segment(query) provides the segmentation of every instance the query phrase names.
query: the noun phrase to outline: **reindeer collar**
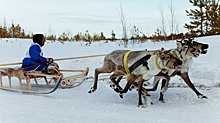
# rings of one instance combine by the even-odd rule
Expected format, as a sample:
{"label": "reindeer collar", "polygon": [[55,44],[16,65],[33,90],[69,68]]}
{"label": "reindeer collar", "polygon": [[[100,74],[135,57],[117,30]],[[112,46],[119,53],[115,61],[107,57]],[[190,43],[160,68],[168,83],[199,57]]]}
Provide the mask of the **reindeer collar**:
{"label": "reindeer collar", "polygon": [[159,69],[162,70],[162,69],[159,64],[158,61],[158,56],[156,56],[156,64]]}
{"label": "reindeer collar", "polygon": [[176,58],[181,61],[182,61],[180,57],[177,55],[176,51],[173,51],[173,53],[175,57]]}
{"label": "reindeer collar", "polygon": [[130,77],[130,73],[127,62],[127,59],[128,55],[133,51],[129,51],[127,52],[126,52],[123,59],[123,63],[125,70],[127,74],[126,80],[128,81],[129,77]]}

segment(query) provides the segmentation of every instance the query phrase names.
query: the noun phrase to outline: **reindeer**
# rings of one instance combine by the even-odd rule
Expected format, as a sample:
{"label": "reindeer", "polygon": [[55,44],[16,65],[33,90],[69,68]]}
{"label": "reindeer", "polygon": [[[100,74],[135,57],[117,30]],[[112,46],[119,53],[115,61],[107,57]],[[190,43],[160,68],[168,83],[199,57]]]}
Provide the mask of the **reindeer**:
{"label": "reindeer", "polygon": [[[136,51],[122,50],[118,50],[114,51],[106,56],[104,60],[104,64],[102,68],[96,68],[95,71],[94,84],[89,93],[95,92],[97,88],[97,84],[98,76],[101,73],[110,73],[114,72],[112,76],[110,78],[113,83],[117,85],[117,82],[119,82],[121,77],[125,75],[127,75],[127,83],[124,89],[122,89],[118,87],[114,90],[121,93],[126,93],[131,85],[135,82],[137,82],[139,101],[138,106],[142,106],[142,107],[146,106],[142,103],[141,97],[142,93],[142,87],[143,83],[159,73],[162,69],[178,69],[179,67],[182,63],[181,61],[174,57],[175,56],[169,52],[171,51],[166,51],[162,48],[161,51],[157,51],[156,55],[151,53],[152,52],[144,51]],[[116,83],[115,79],[118,77],[120,77],[119,78]]]}
{"label": "reindeer", "polygon": [[[171,77],[172,77],[176,75],[182,76],[181,77],[193,91],[197,94],[198,98],[203,99],[207,99],[207,97],[199,92],[194,86],[189,78],[188,71],[190,68],[192,64],[192,58],[196,58],[201,54],[206,54],[207,52],[208,46],[209,48],[208,44],[205,44],[194,41],[193,38],[190,38],[186,39],[182,39],[181,41],[177,41],[177,48],[175,49],[171,49],[170,51],[175,57],[183,62],[180,69],[177,71],[175,71],[171,69],[163,69],[159,74],[155,76],[153,84],[153,87],[151,88],[145,89],[147,88],[143,88],[143,91],[146,93],[150,91],[154,91],[157,89],[160,79],[163,79],[161,89],[159,101],[164,102],[163,94],[164,96],[164,94],[168,89],[169,82]],[[118,83],[119,83],[122,77],[119,77],[117,81],[116,81],[117,83],[116,85],[119,89],[120,87]],[[133,83],[133,85],[130,89],[130,90],[136,87],[137,87],[137,83]],[[158,51],[154,51],[155,54]],[[124,96],[120,95],[121,98]],[[151,52],[153,51],[148,51]]]}
{"label": "reindeer", "polygon": [[[173,71],[167,70],[161,71],[156,77],[155,75],[154,84],[154,89],[147,89],[144,91],[155,91],[157,88],[158,82],[159,82],[161,78],[162,80],[163,78],[162,83],[160,95],[159,101],[164,102],[163,94],[167,91],[170,78],[176,75],[179,75],[186,83],[196,94],[198,98],[203,99],[207,99],[207,97],[199,92],[195,87],[191,81],[189,77],[188,72],[192,64],[193,60],[192,58],[196,58],[200,55],[198,54],[206,54],[207,52],[208,46],[209,48],[208,44],[205,44],[194,41],[193,40],[192,38],[187,38],[189,39],[184,39],[180,41],[177,41],[177,48],[171,50],[171,53],[173,53],[175,57],[182,61],[182,64],[179,70],[177,71]],[[165,80],[164,78],[165,76]]]}

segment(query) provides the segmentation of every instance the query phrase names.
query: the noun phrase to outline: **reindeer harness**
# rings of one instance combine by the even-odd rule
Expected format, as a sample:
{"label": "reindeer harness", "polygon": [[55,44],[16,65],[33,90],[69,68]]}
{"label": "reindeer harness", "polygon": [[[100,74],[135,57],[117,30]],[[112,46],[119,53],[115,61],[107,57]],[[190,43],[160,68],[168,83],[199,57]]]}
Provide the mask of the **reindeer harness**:
{"label": "reindeer harness", "polygon": [[[151,53],[143,57],[134,63],[129,67],[128,66],[127,62],[127,58],[132,51],[127,51],[129,52],[126,52],[123,58],[123,62],[124,68],[127,74],[126,80],[128,81],[129,78],[131,73],[138,67],[141,65],[145,66],[147,69],[148,71],[149,69],[147,60],[153,55],[154,55],[154,52],[149,52]],[[158,63],[158,56],[156,56],[156,64],[158,68],[162,70],[162,69]]]}

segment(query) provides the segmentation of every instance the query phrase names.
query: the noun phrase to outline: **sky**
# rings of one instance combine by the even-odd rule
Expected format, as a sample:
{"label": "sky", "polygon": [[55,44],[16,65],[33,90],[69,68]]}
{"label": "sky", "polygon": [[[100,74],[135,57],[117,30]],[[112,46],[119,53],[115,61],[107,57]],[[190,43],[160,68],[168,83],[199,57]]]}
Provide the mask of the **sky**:
{"label": "sky", "polygon": [[[112,30],[116,33],[116,37],[120,37],[122,30],[119,13],[120,9],[120,2],[126,19],[126,24],[128,28],[128,33],[130,33],[133,26],[135,25],[143,33],[148,36],[152,35],[161,24],[160,23],[161,14],[159,9],[161,5],[162,9],[163,7],[165,17],[166,25],[166,31],[169,32],[170,30],[169,22],[170,14],[168,4],[169,0],[0,0],[0,24],[3,25],[5,19],[8,26],[12,23],[19,24],[24,28],[26,32],[31,32],[36,33],[41,32],[45,34],[61,34],[63,31],[68,32],[72,32],[74,36],[78,32],[84,32],[88,30],[90,34],[98,33],[103,32],[107,36],[111,34]],[[192,6],[188,0],[173,0],[174,11],[179,32],[186,32],[187,30],[183,28],[184,24],[190,21],[186,14],[185,10],[189,10]]]}

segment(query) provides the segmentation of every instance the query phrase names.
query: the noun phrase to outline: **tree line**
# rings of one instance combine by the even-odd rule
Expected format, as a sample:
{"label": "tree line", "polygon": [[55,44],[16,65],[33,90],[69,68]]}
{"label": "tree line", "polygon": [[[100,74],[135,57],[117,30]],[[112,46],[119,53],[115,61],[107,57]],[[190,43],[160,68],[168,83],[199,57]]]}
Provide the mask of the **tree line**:
{"label": "tree line", "polygon": [[[106,37],[103,32],[99,33],[90,34],[88,30],[87,29],[84,33],[80,32],[74,35],[70,32],[66,32],[64,31],[58,36],[54,34],[46,35],[45,35],[47,40],[49,40],[56,41],[54,40],[63,41],[82,41],[80,40],[87,42],[91,42],[103,40],[112,41],[121,40],[123,39],[117,38],[116,39],[116,35],[113,29],[110,35],[110,37]],[[0,26],[0,38],[25,38],[32,39],[33,37],[33,33],[26,33],[26,32],[19,24],[15,25],[12,21],[12,23],[10,27],[7,27],[5,24],[4,26]],[[148,37],[144,34],[141,35],[137,30],[138,30],[135,25],[135,31],[131,37],[130,40],[137,41],[145,41],[150,38]]]}
{"label": "tree line", "polygon": [[[194,37],[220,34],[220,9],[219,0],[189,0],[190,4],[191,2],[194,7],[195,5],[195,9],[186,10],[187,16],[189,16],[191,20],[189,24],[185,24],[184,28],[186,28],[190,31],[186,33],[174,33],[172,28],[171,34],[167,35],[165,32],[164,25],[163,11],[161,8],[161,27],[156,29],[155,33],[150,36],[146,36],[144,33],[139,30],[137,26],[134,25],[130,30],[131,34],[130,39],[127,35],[127,31],[125,23],[124,15],[121,6],[121,13],[120,13],[123,32],[122,34],[122,38],[116,38],[116,35],[114,31],[111,32],[110,37],[106,37],[103,32],[90,34],[88,30],[87,29],[84,33],[80,32],[74,35],[70,32],[64,32],[58,36],[53,34],[47,35],[46,36],[47,40],[70,41],[85,41],[90,43],[96,41],[104,40],[108,41],[123,40],[128,40],[134,42],[143,42],[148,40],[149,39],[156,41],[172,40],[179,39],[185,36],[185,37],[192,36]],[[17,25],[12,22],[11,26],[9,27],[6,26],[6,22],[4,19],[4,25],[0,27],[0,38],[31,38],[33,37],[33,33],[26,33],[24,29],[18,24]],[[171,19],[171,23],[174,19],[175,15],[171,13],[174,13],[173,9],[172,0],[171,0],[170,5]],[[174,26],[174,24],[171,25]]]}
{"label": "tree line", "polygon": [[[46,35],[45,35],[47,40],[55,41],[56,40],[63,42],[64,41],[83,41],[91,43],[92,42],[104,40],[108,41],[125,40],[122,38],[116,38],[116,34],[113,29],[109,37],[106,37],[103,32],[90,34],[88,30],[87,29],[84,33],[80,32],[74,35],[70,32],[66,32],[64,31],[58,36],[54,34]],[[26,39],[24,38],[31,39],[33,38],[33,33],[26,33],[26,32],[19,24],[15,25],[13,22],[10,27],[5,26],[0,26],[0,38],[21,38]],[[148,40],[148,39],[156,41],[162,41],[163,39],[163,37],[161,32],[158,28],[156,31],[152,36],[147,36],[142,32],[139,31],[138,27],[134,25],[132,29],[129,30],[133,33],[131,33],[131,37],[127,39],[133,43],[138,42],[144,42]],[[168,37],[165,39],[171,40],[173,36],[174,38],[175,39],[179,39],[188,34],[179,33],[181,34],[174,34],[167,36]]]}

